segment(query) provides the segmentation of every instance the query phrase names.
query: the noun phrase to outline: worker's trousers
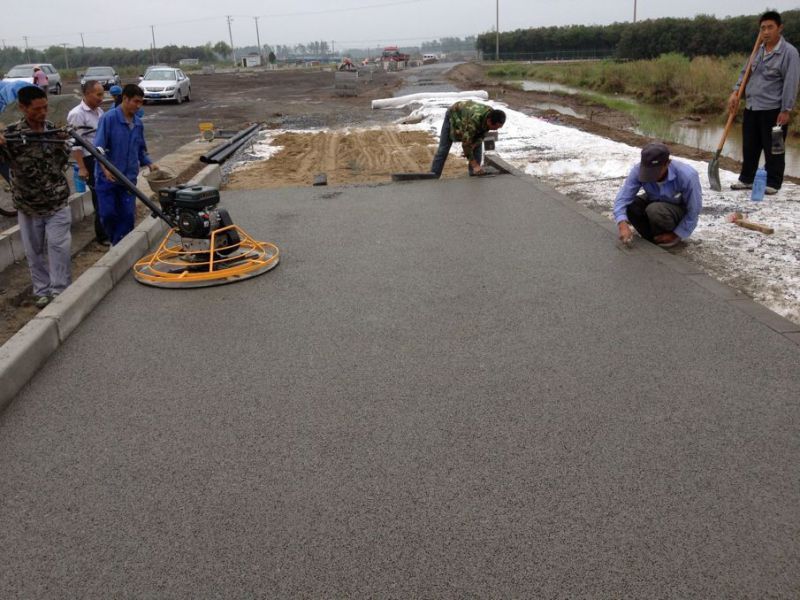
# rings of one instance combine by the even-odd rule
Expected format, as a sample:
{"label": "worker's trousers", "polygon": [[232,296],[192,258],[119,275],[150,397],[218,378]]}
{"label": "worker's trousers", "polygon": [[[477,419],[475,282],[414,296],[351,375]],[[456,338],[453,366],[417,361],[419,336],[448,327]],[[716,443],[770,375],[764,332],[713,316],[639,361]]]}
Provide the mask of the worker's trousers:
{"label": "worker's trousers", "polygon": [[673,232],[686,214],[686,210],[684,206],[667,202],[651,201],[643,194],[638,196],[627,208],[627,219],[640,235],[645,239],[652,242],[656,235]]}
{"label": "worker's trousers", "polygon": [[125,187],[108,182],[98,180],[96,187],[100,219],[103,229],[108,236],[112,245],[116,245],[122,238],[133,230],[135,221],[135,198]]}
{"label": "worker's trousers", "polygon": [[[447,109],[444,119],[440,135],[438,148],[434,156],[430,171],[440,177],[441,177],[452,143],[450,132],[450,111]],[[481,165],[483,145],[481,143],[476,146],[474,150],[474,157],[477,163]],[[470,175],[472,174],[471,164],[468,168]]]}
{"label": "worker's trousers", "polygon": [[[764,167],[767,173],[767,186],[777,189],[781,189],[785,168],[785,153],[773,154],[771,150],[771,141],[772,129],[776,124],[780,109],[766,110],[761,111],[746,109],[743,115],[742,135],[743,149],[743,157],[742,166],[739,178],[741,182],[749,184],[753,183],[756,172],[762,152],[764,156]],[[788,126],[782,126],[784,141],[788,130]]]}
{"label": "worker's trousers", "polygon": [[33,216],[25,214],[22,210],[17,211],[21,238],[32,280],[34,296],[49,296],[63,292],[71,282],[71,208],[67,206],[48,216]]}

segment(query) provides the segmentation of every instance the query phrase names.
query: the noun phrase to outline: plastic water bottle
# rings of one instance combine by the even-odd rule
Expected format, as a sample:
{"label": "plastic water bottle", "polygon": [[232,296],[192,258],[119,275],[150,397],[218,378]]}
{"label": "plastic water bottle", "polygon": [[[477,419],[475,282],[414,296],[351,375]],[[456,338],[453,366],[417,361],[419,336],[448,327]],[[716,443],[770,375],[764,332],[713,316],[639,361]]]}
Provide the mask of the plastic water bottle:
{"label": "plastic water bottle", "polygon": [[75,190],[78,193],[82,193],[86,192],[86,184],[84,180],[79,176],[79,168],[77,164],[73,164],[73,178]]}
{"label": "plastic water bottle", "polygon": [[751,198],[752,201],[761,201],[764,197],[766,186],[766,179],[767,175],[764,168],[758,168],[753,183]]}
{"label": "plastic water bottle", "polygon": [[771,152],[773,155],[785,153],[785,145],[784,141],[783,128],[779,125],[772,128],[771,133]]}

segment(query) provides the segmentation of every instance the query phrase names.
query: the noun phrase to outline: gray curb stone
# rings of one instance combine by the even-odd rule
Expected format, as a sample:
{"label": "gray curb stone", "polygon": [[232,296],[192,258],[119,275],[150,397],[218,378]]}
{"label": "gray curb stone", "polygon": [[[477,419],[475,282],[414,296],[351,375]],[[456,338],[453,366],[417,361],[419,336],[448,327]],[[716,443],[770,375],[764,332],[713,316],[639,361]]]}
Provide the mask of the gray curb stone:
{"label": "gray curb stone", "polygon": [[[162,239],[168,229],[167,224],[157,218],[147,217],[134,230],[77,279],[69,288],[4,344],[0,348],[0,411],[4,410],[20,390],[53,353],[91,312],[114,286],[129,273],[134,264]],[[210,165],[200,171],[189,184],[219,186],[221,182],[221,171],[219,165]],[[20,242],[10,235],[4,235],[0,240],[0,257],[7,243],[13,256],[25,257]],[[73,211],[85,211],[86,195],[91,208],[91,196],[85,193],[77,209],[73,203]]]}
{"label": "gray curb stone", "polygon": [[35,319],[52,319],[57,323],[59,340],[63,342],[113,287],[114,283],[111,270],[107,267],[92,266],[88,269],[56,299],[39,313]]}
{"label": "gray curb stone", "polygon": [[41,366],[58,347],[60,343],[56,320],[44,318],[35,318],[27,324],[0,348],[0,412],[4,409]]}

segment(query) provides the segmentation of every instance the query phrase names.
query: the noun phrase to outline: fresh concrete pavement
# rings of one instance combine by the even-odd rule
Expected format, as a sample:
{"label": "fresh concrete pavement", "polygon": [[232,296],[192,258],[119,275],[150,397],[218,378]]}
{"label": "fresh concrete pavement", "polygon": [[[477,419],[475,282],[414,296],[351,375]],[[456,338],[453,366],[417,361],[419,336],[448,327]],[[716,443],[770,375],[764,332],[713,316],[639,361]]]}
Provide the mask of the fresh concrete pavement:
{"label": "fresh concrete pavement", "polygon": [[793,597],[800,592],[799,348],[778,317],[771,326],[741,310],[748,303],[664,251],[642,244],[631,251],[618,248],[608,222],[580,213],[571,201],[525,178],[500,176],[388,185],[224,193],[224,204],[251,235],[277,243],[284,257],[278,268],[254,280],[215,288],[173,291],[142,287],[128,275],[105,297],[0,417],[0,597],[692,597]]}

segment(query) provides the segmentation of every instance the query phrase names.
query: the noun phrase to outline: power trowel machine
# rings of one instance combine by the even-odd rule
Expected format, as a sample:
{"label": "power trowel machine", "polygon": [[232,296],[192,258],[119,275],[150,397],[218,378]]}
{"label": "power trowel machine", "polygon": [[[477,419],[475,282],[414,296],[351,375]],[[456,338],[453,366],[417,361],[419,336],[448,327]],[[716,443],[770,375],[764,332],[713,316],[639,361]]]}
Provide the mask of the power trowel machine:
{"label": "power trowel machine", "polygon": [[71,127],[65,131],[92,155],[124,186],[148,207],[154,216],[164,221],[170,229],[156,250],[136,263],[134,267],[134,277],[141,283],[157,287],[174,288],[205,287],[230,283],[257,276],[274,268],[279,262],[279,250],[273,243],[256,241],[233,222],[227,210],[218,207],[220,200],[219,191],[214,187],[181,185],[158,190],[158,205],[141,191],[114,166],[102,152]]}

